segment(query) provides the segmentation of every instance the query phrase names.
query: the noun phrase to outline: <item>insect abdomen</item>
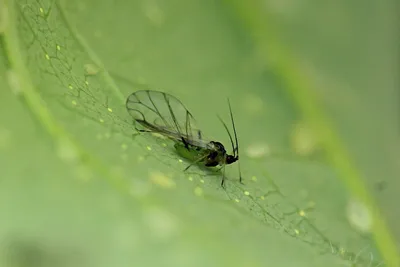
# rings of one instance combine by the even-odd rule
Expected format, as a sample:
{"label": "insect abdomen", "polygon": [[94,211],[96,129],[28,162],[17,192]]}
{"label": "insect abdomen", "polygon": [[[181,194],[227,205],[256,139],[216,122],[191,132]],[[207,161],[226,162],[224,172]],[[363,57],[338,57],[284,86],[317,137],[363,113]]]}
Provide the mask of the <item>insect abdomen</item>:
{"label": "insect abdomen", "polygon": [[180,156],[191,161],[194,161],[205,155],[205,150],[199,147],[190,145],[189,143],[188,148],[182,143],[176,142],[174,146]]}

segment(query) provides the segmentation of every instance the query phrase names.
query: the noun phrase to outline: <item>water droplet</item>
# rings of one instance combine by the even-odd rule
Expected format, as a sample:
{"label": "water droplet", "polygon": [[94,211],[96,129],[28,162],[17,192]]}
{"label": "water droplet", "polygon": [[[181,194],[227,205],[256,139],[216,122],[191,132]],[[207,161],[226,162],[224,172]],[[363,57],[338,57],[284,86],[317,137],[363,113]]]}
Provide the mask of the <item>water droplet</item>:
{"label": "water droplet", "polygon": [[158,171],[152,171],[151,173],[150,171],[149,177],[150,181],[155,184],[164,188],[170,189],[176,187],[175,181],[173,180],[169,177],[165,175],[165,174]]}
{"label": "water droplet", "polygon": [[364,233],[366,233],[370,231],[372,226],[373,221],[372,218],[371,213],[366,205],[363,203],[354,199],[353,199],[348,202],[347,207],[347,217],[351,225],[358,230]]}
{"label": "water droplet", "polygon": [[246,155],[251,158],[261,158],[269,155],[270,153],[270,149],[268,145],[264,143],[254,143],[246,148]]}
{"label": "water droplet", "polygon": [[84,70],[86,75],[91,76],[96,75],[99,71],[100,70],[99,67],[93,64],[85,64],[84,66]]}
{"label": "water droplet", "polygon": [[304,210],[300,210],[299,213],[299,214],[301,217],[305,217],[306,215],[305,211]]}

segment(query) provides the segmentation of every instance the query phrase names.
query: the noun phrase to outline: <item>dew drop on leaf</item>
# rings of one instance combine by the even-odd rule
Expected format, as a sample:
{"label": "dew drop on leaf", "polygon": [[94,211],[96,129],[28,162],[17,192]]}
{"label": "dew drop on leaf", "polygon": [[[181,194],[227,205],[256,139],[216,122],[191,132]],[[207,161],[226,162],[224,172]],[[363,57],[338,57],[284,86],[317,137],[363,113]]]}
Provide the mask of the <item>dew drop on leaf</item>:
{"label": "dew drop on leaf", "polygon": [[246,155],[250,158],[254,158],[255,159],[264,157],[269,155],[270,153],[270,149],[268,145],[264,143],[254,143],[247,147],[245,151],[246,151]]}
{"label": "dew drop on leaf", "polygon": [[361,232],[366,233],[370,231],[372,226],[372,216],[369,210],[365,204],[357,200],[353,199],[348,202],[347,207],[347,217],[349,222],[353,227]]}
{"label": "dew drop on leaf", "polygon": [[91,64],[85,64],[84,66],[84,70],[86,75],[91,76],[96,75],[99,71],[99,67],[95,66],[97,65]]}
{"label": "dew drop on leaf", "polygon": [[156,171],[152,171],[149,175],[149,178],[152,183],[164,188],[168,189],[175,188],[176,186],[175,181],[166,175],[160,172]]}

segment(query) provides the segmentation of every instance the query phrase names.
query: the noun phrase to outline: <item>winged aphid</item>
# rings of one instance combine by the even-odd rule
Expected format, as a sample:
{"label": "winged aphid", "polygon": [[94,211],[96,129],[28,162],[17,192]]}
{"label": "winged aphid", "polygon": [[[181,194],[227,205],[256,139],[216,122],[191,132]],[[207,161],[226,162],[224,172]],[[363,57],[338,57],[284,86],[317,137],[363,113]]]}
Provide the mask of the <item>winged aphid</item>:
{"label": "winged aphid", "polygon": [[[165,92],[149,90],[141,90],[133,93],[126,98],[126,109],[136,122],[142,128],[135,127],[140,132],[147,132],[160,134],[174,141],[177,152],[183,157],[193,162],[185,168],[185,171],[193,165],[202,163],[207,167],[215,167],[219,165],[223,170],[223,175],[221,185],[224,188],[225,176],[225,166],[233,163],[239,160],[239,155],[238,140],[232,111],[230,103],[228,98],[228,103],[230,115],[234,136],[233,138],[227,126],[222,119],[218,117],[228,134],[232,148],[232,154],[228,154],[224,146],[221,142],[204,140],[201,131],[195,127],[195,120],[193,116],[180,100],[173,96]],[[238,164],[240,181],[242,183],[242,178],[240,168]]]}

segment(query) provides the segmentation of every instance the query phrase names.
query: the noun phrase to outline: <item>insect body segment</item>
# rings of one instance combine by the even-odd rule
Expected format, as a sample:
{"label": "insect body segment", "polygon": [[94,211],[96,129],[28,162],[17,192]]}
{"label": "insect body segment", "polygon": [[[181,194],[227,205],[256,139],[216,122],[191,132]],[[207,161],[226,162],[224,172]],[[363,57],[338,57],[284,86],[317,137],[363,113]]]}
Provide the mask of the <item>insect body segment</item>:
{"label": "insect body segment", "polygon": [[[229,101],[228,102],[234,135],[234,140],[226,124],[220,119],[229,136],[231,142],[233,155],[228,155],[225,148],[220,142],[203,140],[201,131],[195,127],[195,121],[192,115],[178,99],[171,95],[160,91],[143,90],[132,93],[126,100],[126,107],[128,112],[133,118],[143,129],[136,129],[141,132],[151,132],[161,134],[175,142],[175,148],[181,156],[193,162],[186,167],[185,171],[195,164],[203,164],[207,167],[214,167],[219,165],[223,167],[223,177],[220,185],[224,187],[225,175],[225,165],[235,163],[239,158],[238,141],[231,108]],[[239,165],[240,182],[242,181]]]}

